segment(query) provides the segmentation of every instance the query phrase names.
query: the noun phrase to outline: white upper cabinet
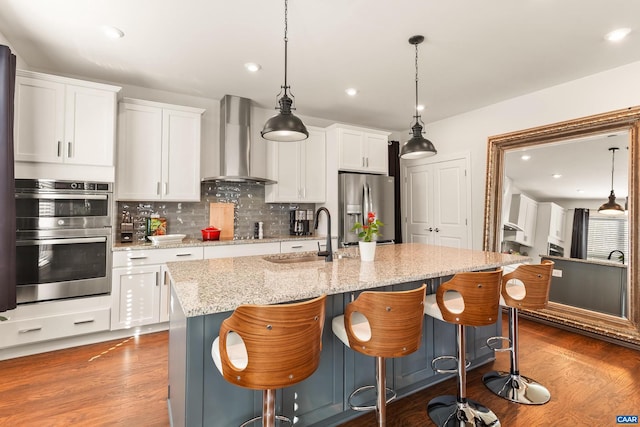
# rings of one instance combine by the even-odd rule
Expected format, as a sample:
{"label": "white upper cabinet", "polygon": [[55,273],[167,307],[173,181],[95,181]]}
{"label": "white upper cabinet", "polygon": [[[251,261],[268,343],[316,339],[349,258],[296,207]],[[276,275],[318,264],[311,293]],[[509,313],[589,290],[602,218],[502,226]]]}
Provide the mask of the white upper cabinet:
{"label": "white upper cabinet", "polygon": [[338,141],[338,164],[339,170],[384,174],[388,174],[388,137],[389,133],[370,129],[360,128],[338,124],[327,127],[327,132],[332,133],[332,137]]}
{"label": "white upper cabinet", "polygon": [[540,203],[538,211],[538,227],[540,232],[536,234],[536,240],[539,236],[544,240],[557,245],[563,245],[565,239],[564,236],[565,227],[566,211],[563,207],[555,203],[549,202],[547,203]]}
{"label": "white upper cabinet", "polygon": [[118,87],[43,74],[18,70],[16,78],[14,146],[15,150],[15,161],[21,162],[62,163],[72,165],[101,166],[114,166],[114,148],[116,121],[116,108]]}
{"label": "white upper cabinet", "polygon": [[511,201],[511,206],[509,216],[509,221],[516,224],[521,227],[523,231],[509,232],[505,232],[505,240],[509,240],[530,247],[534,247],[537,220],[538,210],[538,202],[523,194],[514,194]]}
{"label": "white upper cabinet", "polygon": [[323,203],[326,198],[326,148],[325,133],[323,129],[307,127],[309,132],[309,138],[305,140],[296,142],[282,142],[268,141],[267,164],[267,173],[270,179],[277,180],[276,184],[265,185],[265,202],[290,202]]}
{"label": "white upper cabinet", "polygon": [[201,134],[201,116],[205,110],[199,109],[125,98],[120,105],[116,183],[116,196],[117,200],[170,201],[200,201],[200,156]]}

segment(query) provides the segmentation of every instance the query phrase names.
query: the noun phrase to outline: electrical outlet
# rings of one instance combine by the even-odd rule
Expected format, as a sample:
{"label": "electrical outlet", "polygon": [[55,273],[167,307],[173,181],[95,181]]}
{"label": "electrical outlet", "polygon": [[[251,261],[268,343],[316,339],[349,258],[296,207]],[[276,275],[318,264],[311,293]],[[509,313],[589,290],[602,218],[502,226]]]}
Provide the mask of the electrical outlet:
{"label": "electrical outlet", "polygon": [[553,269],[552,274],[553,277],[562,277],[562,270],[558,269]]}

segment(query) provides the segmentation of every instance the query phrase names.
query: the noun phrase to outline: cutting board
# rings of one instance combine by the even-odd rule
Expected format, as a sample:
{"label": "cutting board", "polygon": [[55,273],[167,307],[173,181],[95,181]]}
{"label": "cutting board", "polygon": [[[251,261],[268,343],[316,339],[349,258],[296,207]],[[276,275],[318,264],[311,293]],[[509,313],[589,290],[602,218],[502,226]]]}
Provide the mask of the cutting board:
{"label": "cutting board", "polygon": [[235,203],[210,203],[210,209],[209,226],[214,226],[222,230],[220,236],[220,240],[232,240],[234,237],[234,215]]}

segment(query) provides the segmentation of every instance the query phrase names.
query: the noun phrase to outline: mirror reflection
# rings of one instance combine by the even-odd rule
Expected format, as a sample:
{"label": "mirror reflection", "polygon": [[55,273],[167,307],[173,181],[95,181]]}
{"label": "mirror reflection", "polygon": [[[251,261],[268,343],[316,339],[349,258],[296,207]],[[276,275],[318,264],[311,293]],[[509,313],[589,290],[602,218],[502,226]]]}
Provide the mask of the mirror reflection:
{"label": "mirror reflection", "polygon": [[505,150],[502,184],[500,251],[530,255],[535,264],[546,258],[556,262],[549,298],[551,302],[623,318],[628,316],[628,295],[629,230],[628,221],[629,173],[629,130],[619,130],[543,144]]}
{"label": "mirror reflection", "polygon": [[[636,203],[640,194],[640,107],[631,107],[489,137],[488,141],[484,241],[484,249],[526,253],[536,261],[548,258],[555,262],[548,307],[538,310],[522,310],[521,315],[640,349],[640,239],[640,213]],[[606,204],[613,205],[617,215],[608,216],[603,213]]]}

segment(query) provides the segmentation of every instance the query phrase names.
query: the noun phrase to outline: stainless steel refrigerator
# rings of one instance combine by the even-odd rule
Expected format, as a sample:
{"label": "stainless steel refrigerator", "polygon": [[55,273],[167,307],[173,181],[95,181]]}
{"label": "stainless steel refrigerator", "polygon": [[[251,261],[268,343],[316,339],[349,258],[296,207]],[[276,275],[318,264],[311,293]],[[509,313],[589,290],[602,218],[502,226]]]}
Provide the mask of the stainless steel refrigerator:
{"label": "stainless steel refrigerator", "polygon": [[395,239],[394,194],[394,177],[377,175],[350,173],[340,173],[338,182],[339,194],[339,212],[338,216],[339,240],[341,246],[356,245],[359,239],[357,233],[351,230],[355,222],[361,222],[366,221],[368,212],[374,212],[379,220],[385,224],[380,229],[380,234],[375,236],[378,243],[393,243]]}

